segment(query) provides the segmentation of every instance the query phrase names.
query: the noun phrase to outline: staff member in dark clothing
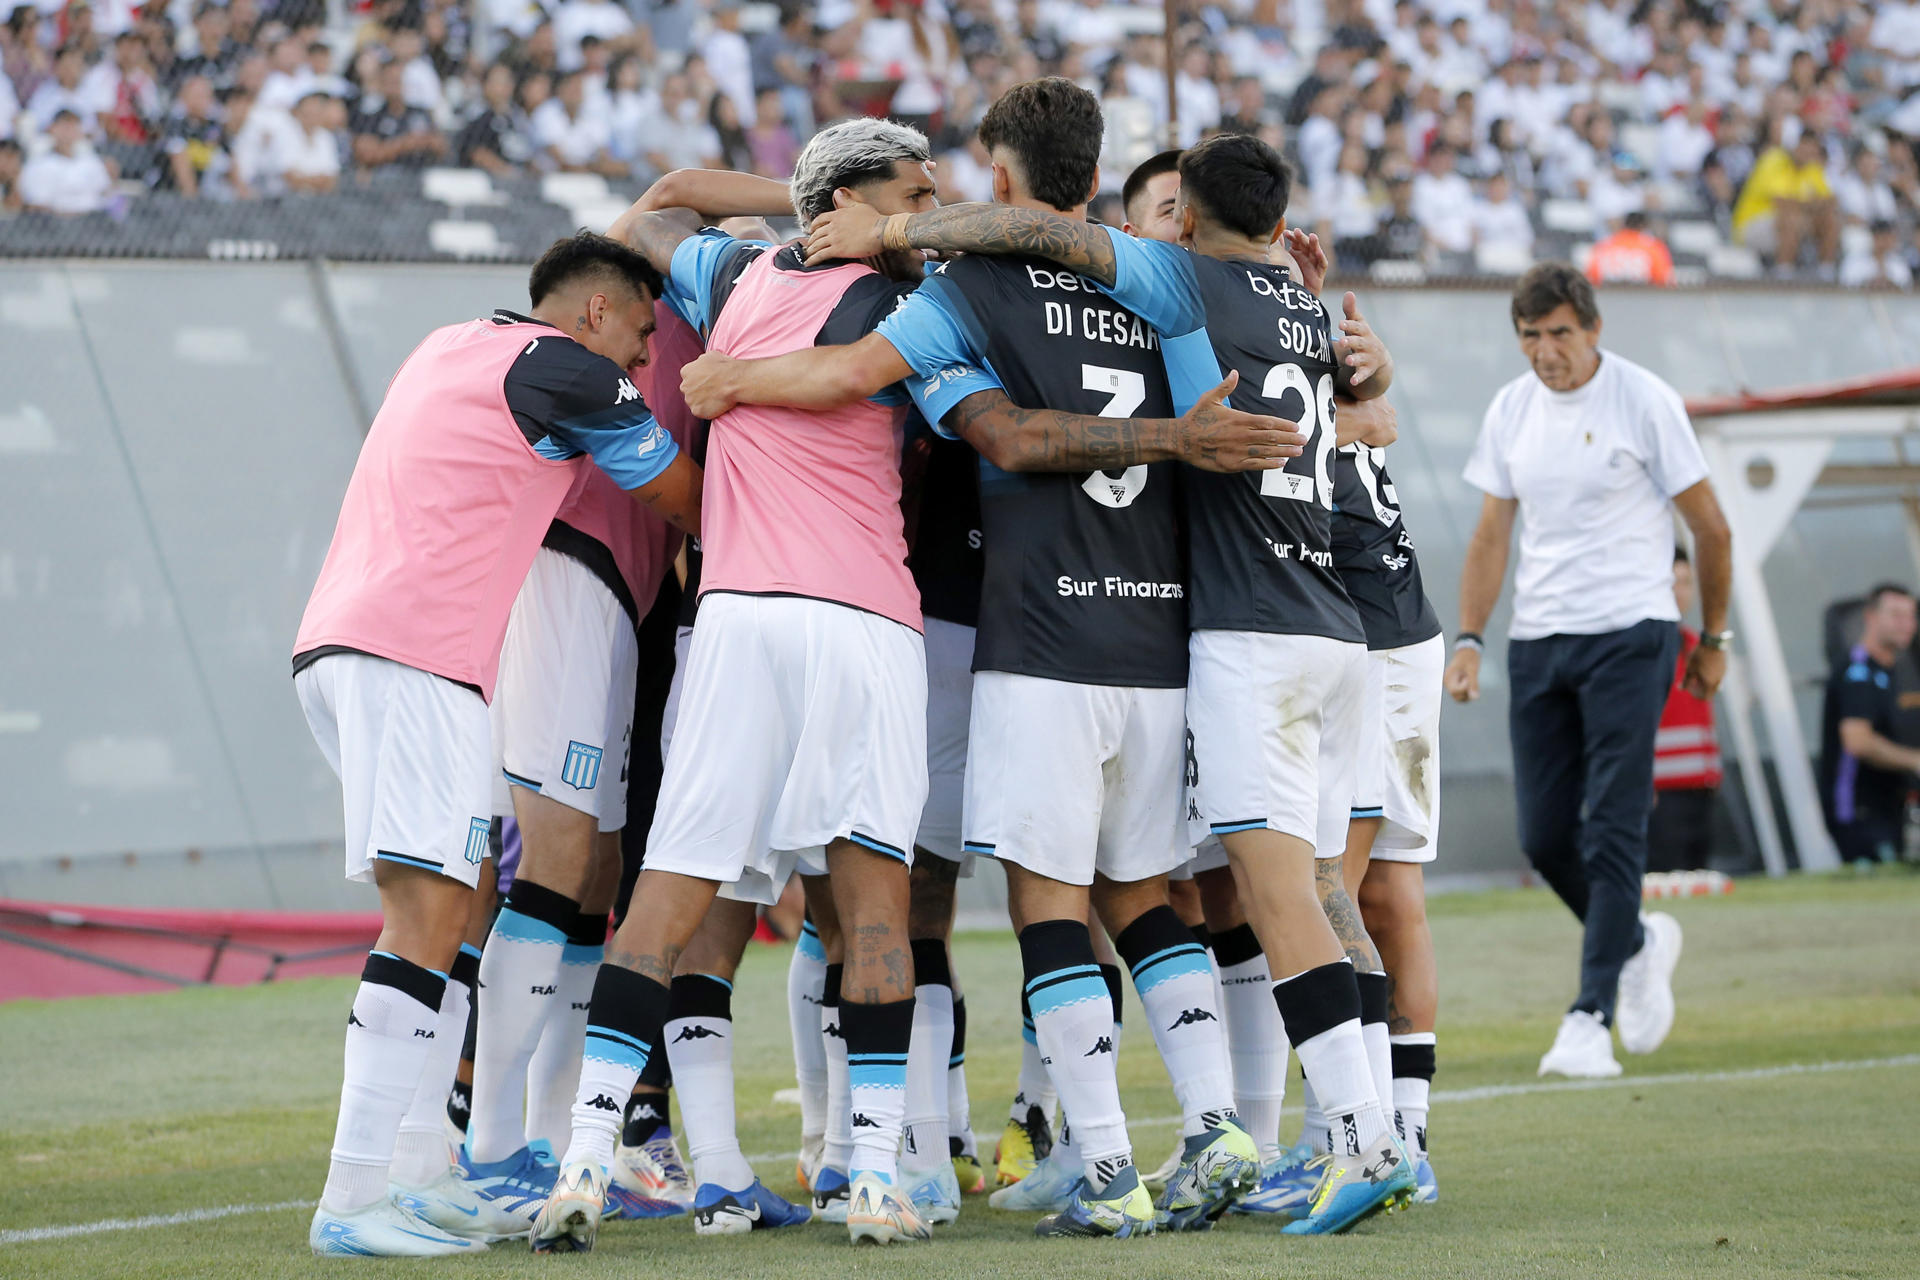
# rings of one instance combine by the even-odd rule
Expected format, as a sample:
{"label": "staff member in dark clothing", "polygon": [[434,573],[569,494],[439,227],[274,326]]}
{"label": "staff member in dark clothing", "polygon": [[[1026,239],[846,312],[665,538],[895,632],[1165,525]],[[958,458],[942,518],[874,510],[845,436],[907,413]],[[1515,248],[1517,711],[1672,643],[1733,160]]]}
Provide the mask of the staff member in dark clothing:
{"label": "staff member in dark clothing", "polygon": [[1672,589],[1672,513],[1676,508],[1693,533],[1705,635],[1690,655],[1683,687],[1709,698],[1725,674],[1732,541],[1680,397],[1656,375],[1600,347],[1601,320],[1591,284],[1566,264],[1544,263],[1523,275],[1512,296],[1511,319],[1532,370],[1501,389],[1490,406],[1463,478],[1486,494],[1462,573],[1460,627],[1445,684],[1458,702],[1478,696],[1482,630],[1500,593],[1517,515],[1521,517],[1515,601],[1509,636],[1510,720],[1521,843],[1529,861],[1585,925],[1580,991],[1539,1071],[1586,1078],[1619,1075],[1610,1032],[1617,1011],[1622,1043],[1630,1052],[1649,1052],[1663,1041],[1674,1019],[1670,977],[1680,951],[1680,927],[1669,915],[1640,913],[1657,731],[1678,655],[1678,610]]}
{"label": "staff member in dark clothing", "polygon": [[1892,583],[1875,587],[1866,601],[1861,640],[1834,670],[1826,687],[1822,720],[1821,785],[1827,825],[1842,858],[1855,863],[1896,861],[1901,850],[1905,807],[1920,770],[1920,749],[1895,741],[1897,704],[1892,668],[1900,653],[1912,645],[1916,630],[1916,600],[1910,590]]}

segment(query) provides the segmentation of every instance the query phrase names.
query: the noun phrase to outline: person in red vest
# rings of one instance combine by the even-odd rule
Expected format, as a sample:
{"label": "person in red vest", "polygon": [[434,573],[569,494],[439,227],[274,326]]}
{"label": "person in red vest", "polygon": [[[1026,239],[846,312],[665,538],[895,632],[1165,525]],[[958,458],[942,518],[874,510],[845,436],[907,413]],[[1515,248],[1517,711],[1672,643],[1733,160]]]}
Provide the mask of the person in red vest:
{"label": "person in red vest", "polygon": [[[1656,737],[1654,773],[1655,805],[1649,824],[1649,873],[1706,869],[1715,799],[1723,775],[1711,702],[1693,695],[1683,687],[1687,658],[1700,639],[1699,633],[1681,622],[1681,648],[1673,682]],[[1683,619],[1691,609],[1695,595],[1693,568],[1685,548],[1675,547],[1673,591]]]}

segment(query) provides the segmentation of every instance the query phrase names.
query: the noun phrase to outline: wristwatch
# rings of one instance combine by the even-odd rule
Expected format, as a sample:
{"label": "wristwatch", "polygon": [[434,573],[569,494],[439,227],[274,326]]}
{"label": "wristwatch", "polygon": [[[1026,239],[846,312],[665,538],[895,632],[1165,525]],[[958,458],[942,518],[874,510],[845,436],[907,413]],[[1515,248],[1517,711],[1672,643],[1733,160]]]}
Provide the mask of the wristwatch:
{"label": "wristwatch", "polygon": [[1736,633],[1729,628],[1716,633],[1703,634],[1699,642],[1700,646],[1725,651],[1729,649]]}

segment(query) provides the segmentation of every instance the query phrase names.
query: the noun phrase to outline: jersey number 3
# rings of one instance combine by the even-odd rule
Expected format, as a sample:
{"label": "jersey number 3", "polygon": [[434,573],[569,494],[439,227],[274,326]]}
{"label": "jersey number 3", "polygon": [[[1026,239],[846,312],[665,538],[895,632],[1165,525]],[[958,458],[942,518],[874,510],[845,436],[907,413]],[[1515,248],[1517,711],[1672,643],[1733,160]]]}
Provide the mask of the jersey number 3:
{"label": "jersey number 3", "polygon": [[1290,460],[1285,468],[1261,472],[1261,494],[1267,496],[1315,503],[1324,508],[1332,508],[1333,479],[1331,461],[1336,443],[1334,420],[1334,381],[1331,374],[1322,375],[1316,388],[1310,384],[1305,370],[1291,363],[1273,366],[1261,387],[1261,397],[1277,410],[1288,390],[1298,392],[1304,405],[1297,424],[1309,437],[1308,449],[1297,459]]}
{"label": "jersey number 3", "polygon": [[[1144,376],[1137,372],[1083,364],[1083,390],[1108,393],[1111,398],[1098,412],[1100,417],[1130,418],[1145,401],[1147,392]],[[1117,475],[1106,471],[1095,471],[1088,474],[1082,484],[1083,491],[1096,502],[1111,508],[1123,508],[1132,504],[1144,489],[1148,478],[1148,466],[1135,464]]]}

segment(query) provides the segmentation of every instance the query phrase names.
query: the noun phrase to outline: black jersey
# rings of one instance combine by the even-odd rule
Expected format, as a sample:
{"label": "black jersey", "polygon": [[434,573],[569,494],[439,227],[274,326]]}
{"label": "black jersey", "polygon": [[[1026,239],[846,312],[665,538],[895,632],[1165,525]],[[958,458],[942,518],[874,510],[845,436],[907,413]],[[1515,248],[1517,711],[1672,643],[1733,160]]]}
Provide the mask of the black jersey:
{"label": "black jersey", "polygon": [[983,571],[983,533],[978,481],[978,460],[970,445],[932,432],[916,412],[910,422],[909,455],[920,471],[908,565],[920,592],[924,616],[970,627],[977,626]]}
{"label": "black jersey", "polygon": [[1356,443],[1339,449],[1336,453],[1332,524],[1335,565],[1359,614],[1370,650],[1394,649],[1424,641],[1442,632],[1440,623],[1425,593],[1417,556],[1400,511],[1396,490],[1387,472],[1385,450]]}
{"label": "black jersey", "polygon": [[[974,667],[1087,684],[1181,688],[1186,681],[1187,625],[1177,469],[1172,463],[1084,473],[1005,473],[981,460],[979,484],[985,553]],[[1172,403],[1155,332],[1079,277],[1037,259],[968,256],[930,277],[879,329],[924,378],[915,397],[932,422],[977,390],[997,385],[1019,406],[1120,418],[1172,416]]]}
{"label": "black jersey", "polygon": [[1335,565],[1332,544],[1335,366],[1328,313],[1318,298],[1295,283],[1285,268],[1250,259],[1216,260],[1165,243],[1139,240],[1110,230],[1116,257],[1114,296],[1152,322],[1161,333],[1177,409],[1185,409],[1220,382],[1225,370],[1238,370],[1239,382],[1230,400],[1235,408],[1297,422],[1310,439],[1303,453],[1278,470],[1232,475],[1186,470],[1193,628],[1315,635],[1361,643],[1365,633]]}

